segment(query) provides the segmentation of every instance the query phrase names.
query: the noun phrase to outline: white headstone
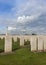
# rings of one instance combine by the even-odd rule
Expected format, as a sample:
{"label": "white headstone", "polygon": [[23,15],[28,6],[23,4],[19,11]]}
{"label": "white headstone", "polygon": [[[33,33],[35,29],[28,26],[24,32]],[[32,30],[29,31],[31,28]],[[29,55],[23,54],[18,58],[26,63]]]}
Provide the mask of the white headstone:
{"label": "white headstone", "polygon": [[24,36],[24,40],[27,41],[27,40],[30,41],[30,36],[26,35],[28,36]]}
{"label": "white headstone", "polygon": [[17,37],[15,35],[13,38],[15,42],[17,41]]}
{"label": "white headstone", "polygon": [[7,35],[5,38],[5,50],[3,50],[7,53],[8,52],[12,52],[12,40],[11,36]]}
{"label": "white headstone", "polygon": [[24,46],[24,36],[20,36],[20,46]]}
{"label": "white headstone", "polygon": [[44,50],[44,46],[43,39],[40,35],[38,38],[38,51],[41,52]]}
{"label": "white headstone", "polygon": [[37,37],[33,36],[31,38],[31,51],[37,51]]}
{"label": "white headstone", "polygon": [[44,50],[46,53],[46,36],[44,36]]}

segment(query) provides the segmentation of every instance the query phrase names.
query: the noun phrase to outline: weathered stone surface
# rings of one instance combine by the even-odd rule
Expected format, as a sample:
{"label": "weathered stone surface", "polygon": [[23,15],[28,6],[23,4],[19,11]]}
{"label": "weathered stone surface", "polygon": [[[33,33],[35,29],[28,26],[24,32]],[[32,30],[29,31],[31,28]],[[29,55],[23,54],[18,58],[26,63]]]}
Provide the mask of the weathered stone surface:
{"label": "weathered stone surface", "polygon": [[30,36],[27,35],[27,37],[25,34],[24,39],[26,42],[27,40],[30,41]]}
{"label": "weathered stone surface", "polygon": [[44,36],[44,50],[46,53],[46,36]]}
{"label": "weathered stone surface", "polygon": [[9,35],[5,37],[5,46],[4,51],[7,52],[12,52],[12,40],[11,35],[10,37]]}
{"label": "weathered stone surface", "polygon": [[4,47],[5,45],[4,50],[6,52],[12,52],[12,39],[13,37],[14,41],[17,41],[17,38],[20,38],[20,46],[24,46],[24,39],[25,41],[29,40],[30,42],[31,47],[31,51],[36,51],[40,52],[45,51],[46,53],[46,36],[42,35],[10,35],[6,34],[8,35],[0,35],[0,38],[3,38],[1,39],[5,38],[5,43]]}
{"label": "weathered stone surface", "polygon": [[31,38],[31,51],[37,51],[37,37],[33,36]]}
{"label": "weathered stone surface", "polygon": [[17,37],[15,35],[13,38],[15,42],[17,41]]}
{"label": "weathered stone surface", "polygon": [[20,36],[20,46],[24,46],[24,36]]}
{"label": "weathered stone surface", "polygon": [[43,38],[42,36],[38,36],[38,51],[40,52],[44,51],[44,47]]}

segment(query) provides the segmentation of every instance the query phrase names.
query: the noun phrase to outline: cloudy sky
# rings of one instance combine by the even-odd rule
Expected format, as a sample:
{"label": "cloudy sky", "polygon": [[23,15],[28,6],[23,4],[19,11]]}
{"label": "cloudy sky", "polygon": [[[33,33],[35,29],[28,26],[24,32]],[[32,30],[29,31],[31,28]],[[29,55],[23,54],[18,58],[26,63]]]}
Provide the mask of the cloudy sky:
{"label": "cloudy sky", "polygon": [[42,34],[46,34],[46,0],[0,0],[0,33],[6,33],[7,27],[8,27],[9,32],[12,33],[19,34],[24,33],[29,34],[33,33]]}

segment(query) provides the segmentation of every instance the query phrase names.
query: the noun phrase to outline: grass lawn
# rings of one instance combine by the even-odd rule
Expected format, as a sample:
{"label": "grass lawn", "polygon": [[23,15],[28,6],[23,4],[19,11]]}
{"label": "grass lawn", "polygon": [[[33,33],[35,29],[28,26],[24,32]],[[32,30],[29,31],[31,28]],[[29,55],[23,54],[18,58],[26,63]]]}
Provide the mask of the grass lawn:
{"label": "grass lawn", "polygon": [[[14,53],[11,54],[2,55],[0,54],[0,65],[46,65],[46,53],[45,52],[44,53],[42,52],[42,53],[34,53],[30,51],[29,45],[28,46],[26,45],[24,47],[18,48],[18,46],[16,45],[17,47],[15,48],[14,44],[13,47],[14,47],[13,50],[14,50]],[[14,48],[16,49],[14,50]],[[17,49],[18,48],[18,49]]]}
{"label": "grass lawn", "polygon": [[46,53],[35,53],[29,52],[31,51],[27,48],[19,48],[21,49],[17,49],[16,52],[15,50],[13,54],[0,55],[0,65],[46,65]]}

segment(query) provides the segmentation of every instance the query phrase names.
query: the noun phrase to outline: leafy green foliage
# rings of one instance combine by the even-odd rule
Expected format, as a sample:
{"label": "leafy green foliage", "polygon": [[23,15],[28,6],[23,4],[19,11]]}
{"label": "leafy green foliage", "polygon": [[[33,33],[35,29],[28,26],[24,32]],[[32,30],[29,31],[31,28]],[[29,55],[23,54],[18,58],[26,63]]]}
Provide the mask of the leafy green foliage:
{"label": "leafy green foliage", "polygon": [[29,40],[25,41],[24,39],[24,45],[30,45],[30,41]]}
{"label": "leafy green foliage", "polygon": [[4,48],[5,38],[1,39],[0,37],[0,53],[4,51]]}
{"label": "leafy green foliage", "polygon": [[20,39],[18,37],[16,43],[12,37],[12,49],[13,51],[20,48]]}

